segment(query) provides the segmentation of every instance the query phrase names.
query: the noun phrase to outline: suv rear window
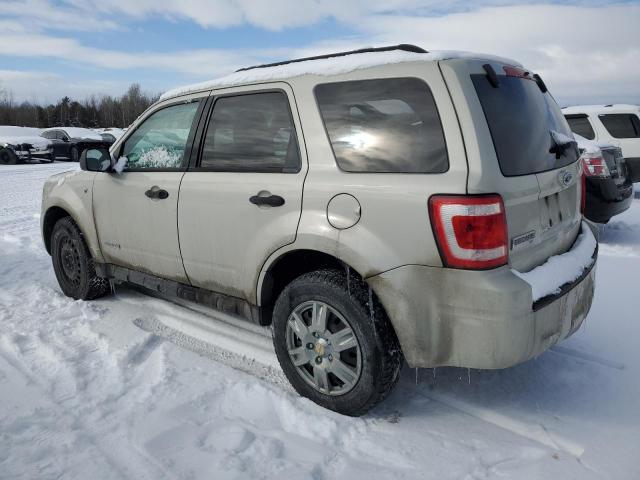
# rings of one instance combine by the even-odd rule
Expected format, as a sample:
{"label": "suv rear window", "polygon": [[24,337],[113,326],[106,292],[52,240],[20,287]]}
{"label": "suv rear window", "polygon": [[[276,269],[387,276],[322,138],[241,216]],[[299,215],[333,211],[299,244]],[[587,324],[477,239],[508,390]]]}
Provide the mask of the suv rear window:
{"label": "suv rear window", "polygon": [[640,120],[637,115],[631,114],[603,114],[598,116],[605,127],[612,137],[621,139],[628,138],[640,138]]}
{"label": "suv rear window", "polygon": [[323,121],[339,167],[348,172],[389,173],[441,173],[447,171],[449,166],[444,134],[434,99],[428,86],[421,80],[414,78],[393,78],[321,84],[315,87],[315,94]]}
{"label": "suv rear window", "polygon": [[586,115],[566,115],[565,117],[572,131],[577,134],[589,140],[595,140],[595,133]]}
{"label": "suv rear window", "polygon": [[501,170],[504,176],[529,175],[563,167],[576,161],[579,154],[576,144],[563,145],[573,138],[570,128],[559,107],[549,93],[542,93],[536,82],[525,78],[499,75],[500,85],[493,88],[486,74],[472,74],[471,78],[483,109],[491,134]]}

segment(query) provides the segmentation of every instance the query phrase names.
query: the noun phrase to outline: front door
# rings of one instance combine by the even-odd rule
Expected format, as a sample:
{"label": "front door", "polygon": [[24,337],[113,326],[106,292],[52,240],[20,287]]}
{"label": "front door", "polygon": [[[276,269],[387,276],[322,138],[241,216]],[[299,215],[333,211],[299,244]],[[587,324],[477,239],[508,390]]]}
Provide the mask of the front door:
{"label": "front door", "polygon": [[189,159],[193,134],[199,115],[199,100],[161,107],[149,115],[128,137],[119,149],[121,156],[126,158],[126,164],[122,173],[100,173],[94,178],[93,199],[95,221],[102,252],[107,262],[182,282],[187,280],[180,256],[177,227],[178,197],[180,182]]}
{"label": "front door", "polygon": [[68,143],[64,141],[65,135],[62,131],[57,130],[54,130],[46,132],[47,136],[46,138],[50,139],[53,145],[53,151],[55,159],[68,159],[69,153],[69,147]]}
{"label": "front door", "polygon": [[266,259],[277,249],[294,241],[301,210],[303,181],[306,171],[306,160],[301,154],[300,142],[301,138],[299,124],[290,107],[292,93],[287,84],[272,84],[268,90],[254,91],[244,89],[216,98],[203,136],[201,154],[197,166],[186,173],[182,182],[178,212],[181,251],[187,275],[193,285],[256,302],[254,296],[259,272]]}

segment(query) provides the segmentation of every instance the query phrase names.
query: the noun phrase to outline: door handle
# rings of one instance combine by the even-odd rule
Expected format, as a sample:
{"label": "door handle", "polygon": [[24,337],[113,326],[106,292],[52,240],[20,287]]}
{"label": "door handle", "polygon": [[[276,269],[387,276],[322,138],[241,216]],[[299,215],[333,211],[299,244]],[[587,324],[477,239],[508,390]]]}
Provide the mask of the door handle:
{"label": "door handle", "polygon": [[268,192],[259,192],[263,195],[257,195],[250,197],[249,201],[253,204],[259,206],[264,205],[274,207],[279,207],[285,204],[285,200],[283,197],[276,195],[272,195]]}
{"label": "door handle", "polygon": [[169,193],[165,190],[157,186],[154,186],[145,192],[145,194],[148,198],[155,199],[161,199],[161,200],[165,199],[169,197]]}

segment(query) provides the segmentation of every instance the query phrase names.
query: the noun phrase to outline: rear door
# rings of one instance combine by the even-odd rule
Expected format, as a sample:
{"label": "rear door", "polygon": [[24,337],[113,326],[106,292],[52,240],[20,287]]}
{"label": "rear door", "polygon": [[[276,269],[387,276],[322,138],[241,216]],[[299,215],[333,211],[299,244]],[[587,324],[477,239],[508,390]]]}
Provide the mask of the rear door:
{"label": "rear door", "polygon": [[63,140],[64,136],[63,132],[57,130],[53,130],[48,132],[50,138],[53,144],[53,150],[55,159],[68,159],[68,146]]}
{"label": "rear door", "polygon": [[[580,173],[578,159],[579,153],[569,126],[552,96],[544,91],[546,87],[530,73],[521,68],[494,61],[457,61],[454,66],[457,76],[456,80],[450,75],[451,82],[459,82],[462,97],[458,101],[460,107],[468,140],[469,170],[468,193],[500,193],[504,199],[510,239],[510,264],[516,269],[525,271],[545,262],[548,257],[564,252],[572,246],[580,227]],[[496,75],[492,82],[492,72]]]}
{"label": "rear door", "polygon": [[301,211],[303,183],[307,167],[300,127],[291,88],[285,83],[273,83],[257,89],[238,88],[215,98],[208,116],[197,163],[185,174],[180,190],[178,223],[182,256],[187,275],[193,285],[255,302],[256,281],[261,268],[268,256],[281,247],[294,241]]}

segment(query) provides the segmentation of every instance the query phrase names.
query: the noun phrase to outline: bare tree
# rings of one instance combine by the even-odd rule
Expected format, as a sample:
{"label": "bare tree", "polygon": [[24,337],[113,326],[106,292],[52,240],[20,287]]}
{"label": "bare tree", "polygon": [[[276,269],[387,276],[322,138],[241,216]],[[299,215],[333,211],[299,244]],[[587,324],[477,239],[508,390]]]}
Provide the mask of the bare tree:
{"label": "bare tree", "polygon": [[151,95],[143,92],[139,84],[133,83],[121,97],[90,95],[80,102],[66,96],[54,104],[42,105],[35,98],[16,105],[12,93],[0,86],[0,125],[16,125],[43,128],[55,126],[76,126],[89,128],[102,127],[125,127],[131,124],[141,113],[158,100],[159,95]]}

